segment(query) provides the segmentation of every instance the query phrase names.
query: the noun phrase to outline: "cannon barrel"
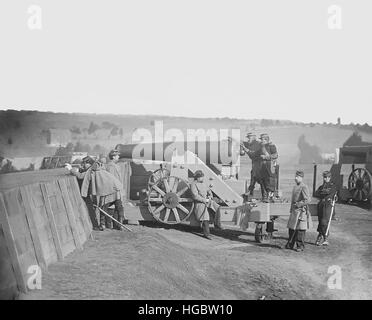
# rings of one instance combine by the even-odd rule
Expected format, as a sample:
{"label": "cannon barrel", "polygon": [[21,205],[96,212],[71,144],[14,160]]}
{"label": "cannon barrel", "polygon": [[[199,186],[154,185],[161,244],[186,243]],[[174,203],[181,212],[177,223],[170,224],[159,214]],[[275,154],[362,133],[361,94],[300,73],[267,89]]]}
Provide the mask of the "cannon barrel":
{"label": "cannon barrel", "polygon": [[120,158],[125,159],[151,160],[154,161],[165,161],[170,162],[174,151],[176,148],[178,156],[182,156],[186,150],[190,151],[196,154],[201,160],[207,164],[235,164],[238,162],[240,153],[240,147],[239,142],[226,140],[212,141],[190,141],[174,142],[152,143],[128,144],[119,144],[115,147],[120,153]]}

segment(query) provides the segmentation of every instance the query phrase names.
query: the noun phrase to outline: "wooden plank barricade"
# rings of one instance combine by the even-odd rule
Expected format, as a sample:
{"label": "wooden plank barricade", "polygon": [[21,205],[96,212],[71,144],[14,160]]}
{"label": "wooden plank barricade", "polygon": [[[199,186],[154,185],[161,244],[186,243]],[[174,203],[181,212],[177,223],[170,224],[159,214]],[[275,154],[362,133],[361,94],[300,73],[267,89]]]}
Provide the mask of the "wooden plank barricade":
{"label": "wooden plank barricade", "polygon": [[62,260],[70,253],[76,249],[81,250],[85,242],[91,234],[92,226],[86,205],[80,195],[79,187],[75,177],[67,174],[65,170],[58,169],[54,170],[43,170],[38,172],[7,174],[0,175],[0,300],[16,298],[19,292],[27,293],[29,289],[28,282],[32,273],[30,273],[31,267],[36,266],[44,270],[52,263]]}

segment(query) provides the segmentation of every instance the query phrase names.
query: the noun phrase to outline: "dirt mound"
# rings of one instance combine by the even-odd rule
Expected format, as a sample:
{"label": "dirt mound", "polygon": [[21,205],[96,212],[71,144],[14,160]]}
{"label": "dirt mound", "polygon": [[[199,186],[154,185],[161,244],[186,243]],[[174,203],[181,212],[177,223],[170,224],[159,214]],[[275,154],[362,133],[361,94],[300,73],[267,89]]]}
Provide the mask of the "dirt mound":
{"label": "dirt mound", "polygon": [[[370,285],[371,271],[371,236],[372,215],[366,211],[348,206],[340,206],[337,212],[342,221],[333,223],[331,234],[331,245],[327,247],[317,247],[313,244],[316,237],[316,232],[308,232],[306,250],[302,253],[281,249],[286,242],[285,220],[280,220],[277,224],[279,232],[270,244],[255,244],[252,229],[245,232],[235,229],[212,232],[213,241],[203,239],[196,230],[187,226],[168,228],[154,224],[146,226],[132,226],[133,232],[106,231],[93,233],[95,239],[87,242],[82,252],[74,252],[63,262],[50,266],[48,271],[43,274],[41,290],[22,297],[28,299],[233,299],[257,299],[263,295],[268,299],[307,299],[372,298]],[[328,268],[333,265],[339,265],[342,269],[342,290],[330,290],[327,286]]]}

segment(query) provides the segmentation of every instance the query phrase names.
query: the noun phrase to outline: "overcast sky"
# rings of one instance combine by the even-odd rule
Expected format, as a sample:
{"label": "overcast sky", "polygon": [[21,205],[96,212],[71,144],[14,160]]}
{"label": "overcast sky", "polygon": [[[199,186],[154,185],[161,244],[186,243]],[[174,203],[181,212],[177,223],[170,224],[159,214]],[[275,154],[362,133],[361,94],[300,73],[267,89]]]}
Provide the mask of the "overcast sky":
{"label": "overcast sky", "polygon": [[[28,1],[0,0],[0,109],[31,109],[64,112],[79,112],[176,115],[187,116],[291,119],[298,121],[335,122],[339,115],[344,122],[372,123],[371,109],[372,103],[372,0],[337,1],[319,0],[223,0],[108,0],[104,1],[90,0],[40,0]],[[334,3],[342,7],[342,30],[328,29],[328,7]],[[30,4],[38,4],[42,10],[42,30],[31,30],[28,26]]]}

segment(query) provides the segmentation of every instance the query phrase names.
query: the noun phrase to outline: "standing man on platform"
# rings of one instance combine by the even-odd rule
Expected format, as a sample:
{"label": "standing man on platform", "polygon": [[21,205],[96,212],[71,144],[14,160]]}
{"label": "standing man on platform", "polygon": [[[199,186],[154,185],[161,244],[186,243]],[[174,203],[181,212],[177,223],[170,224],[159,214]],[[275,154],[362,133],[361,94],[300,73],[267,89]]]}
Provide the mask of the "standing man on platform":
{"label": "standing man on platform", "polygon": [[276,187],[276,176],[275,171],[276,161],[278,157],[277,147],[271,142],[268,134],[260,134],[261,145],[261,149],[260,153],[261,163],[260,175],[261,181],[261,189],[263,202],[269,202],[269,200],[273,200],[274,194]]}
{"label": "standing man on platform", "polygon": [[320,199],[317,205],[318,221],[319,221],[317,231],[319,233],[315,243],[318,246],[326,246],[329,244],[328,240],[329,232],[327,232],[328,226],[332,217],[332,211],[334,214],[335,204],[335,199],[337,191],[336,186],[331,180],[331,174],[328,170],[323,173],[323,183],[315,192],[314,196]]}
{"label": "standing man on platform", "polygon": [[252,197],[256,182],[260,184],[260,173],[262,160],[260,156],[261,144],[256,139],[256,135],[253,133],[249,133],[245,136],[247,137],[247,141],[243,142],[240,154],[242,156],[247,154],[251,160],[252,164],[251,174],[250,179],[250,184],[248,188],[249,193]]}

